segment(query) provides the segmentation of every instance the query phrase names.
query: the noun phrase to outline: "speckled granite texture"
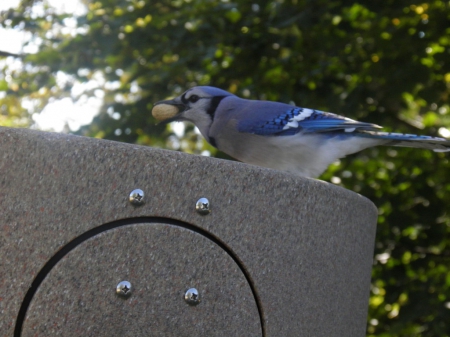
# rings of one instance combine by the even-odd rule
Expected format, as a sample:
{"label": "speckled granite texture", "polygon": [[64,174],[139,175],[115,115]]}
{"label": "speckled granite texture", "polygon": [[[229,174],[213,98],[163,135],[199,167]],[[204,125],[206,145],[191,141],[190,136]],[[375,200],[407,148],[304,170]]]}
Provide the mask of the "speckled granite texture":
{"label": "speckled granite texture", "polygon": [[[39,288],[29,309],[26,322],[23,329],[23,336],[131,336],[261,336],[262,332],[257,306],[248,283],[241,271],[227,253],[208,239],[194,232],[175,226],[160,224],[140,224],[119,227],[100,234],[82,243],[62,259],[52,270]],[[132,294],[125,300],[115,295],[114,288],[122,280],[128,280],[133,288]],[[193,287],[199,291],[201,300],[197,306],[190,306],[183,299],[186,290]]]}
{"label": "speckled granite texture", "polygon": [[[95,235],[82,242],[60,260],[48,273],[32,299],[23,323],[22,336],[259,336],[365,336],[365,330],[377,212],[372,203],[359,195],[327,183],[243,164],[132,145],[73,136],[18,129],[0,128],[0,336],[13,336],[19,309],[32,282],[49,260],[72,240],[101,225],[124,219],[136,218],[137,224],[129,223]],[[112,295],[116,284],[125,278],[136,285],[134,294],[126,301]],[[195,308],[183,302],[183,292],[190,286],[198,287],[203,301]],[[136,187],[146,192],[146,204],[135,208],[128,201],[128,195]],[[212,212],[204,217],[195,212],[195,203],[201,196],[210,199]],[[159,217],[159,222],[144,223],[145,217]],[[174,224],[173,219],[187,226]]]}

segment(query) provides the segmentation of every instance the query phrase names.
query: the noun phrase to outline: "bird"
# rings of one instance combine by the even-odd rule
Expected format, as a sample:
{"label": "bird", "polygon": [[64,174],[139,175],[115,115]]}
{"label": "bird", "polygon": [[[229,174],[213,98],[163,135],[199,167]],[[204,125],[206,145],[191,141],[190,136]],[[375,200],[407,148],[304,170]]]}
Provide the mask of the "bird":
{"label": "bird", "polygon": [[299,107],[279,102],[244,99],[224,90],[210,86],[197,86],[189,89],[176,98],[155,102],[151,113],[157,120],[165,122],[180,121],[187,121],[194,124],[208,143],[232,157],[245,163],[293,173],[301,176],[315,178],[325,171],[327,167],[338,159],[374,146],[395,146],[428,149],[438,152],[450,151],[450,140],[436,137],[379,131],[383,128],[375,124],[357,121],[337,114],[308,108]]}

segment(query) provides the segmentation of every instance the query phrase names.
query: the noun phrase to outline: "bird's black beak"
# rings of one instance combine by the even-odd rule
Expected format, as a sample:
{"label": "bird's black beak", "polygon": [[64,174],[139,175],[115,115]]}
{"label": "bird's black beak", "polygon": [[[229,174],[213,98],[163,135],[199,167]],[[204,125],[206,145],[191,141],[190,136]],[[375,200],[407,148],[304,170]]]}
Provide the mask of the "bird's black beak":
{"label": "bird's black beak", "polygon": [[179,121],[183,120],[181,113],[187,109],[187,106],[180,101],[179,99],[175,98],[176,99],[160,101],[154,104],[152,111],[153,117],[163,123],[169,123],[173,121]]}
{"label": "bird's black beak", "polygon": [[163,104],[171,105],[177,107],[180,113],[186,109],[186,105],[181,102],[182,101],[177,98],[175,98],[175,99],[159,101],[154,104],[154,106],[160,105]]}

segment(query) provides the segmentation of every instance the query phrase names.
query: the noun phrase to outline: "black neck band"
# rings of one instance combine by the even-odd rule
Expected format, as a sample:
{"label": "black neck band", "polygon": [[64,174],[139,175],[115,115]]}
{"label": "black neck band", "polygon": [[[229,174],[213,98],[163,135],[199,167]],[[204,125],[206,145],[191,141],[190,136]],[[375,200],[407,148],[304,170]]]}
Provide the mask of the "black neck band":
{"label": "black neck band", "polygon": [[210,106],[207,111],[207,114],[211,116],[211,120],[214,120],[215,114],[215,112],[221,100],[229,96],[216,96],[211,98],[211,102]]}

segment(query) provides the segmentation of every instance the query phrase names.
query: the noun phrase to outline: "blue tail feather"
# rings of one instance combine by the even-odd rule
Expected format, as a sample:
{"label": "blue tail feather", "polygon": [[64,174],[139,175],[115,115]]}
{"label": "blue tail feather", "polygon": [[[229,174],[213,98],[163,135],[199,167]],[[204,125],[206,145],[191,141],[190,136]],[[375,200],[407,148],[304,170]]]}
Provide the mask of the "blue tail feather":
{"label": "blue tail feather", "polygon": [[364,131],[358,131],[353,134],[356,136],[369,138],[391,140],[383,145],[392,146],[407,147],[428,149],[437,152],[445,152],[450,151],[450,140],[442,138],[436,137],[408,134],[386,132]]}

